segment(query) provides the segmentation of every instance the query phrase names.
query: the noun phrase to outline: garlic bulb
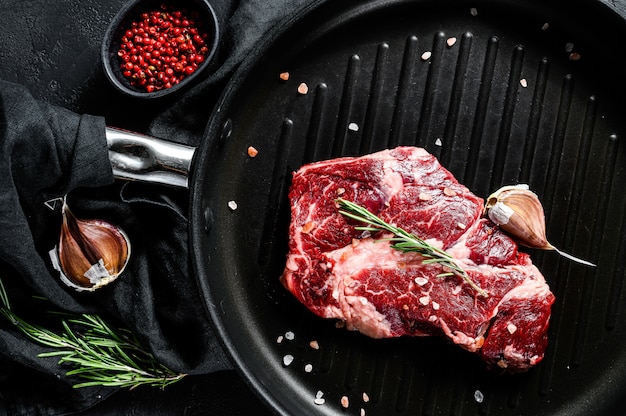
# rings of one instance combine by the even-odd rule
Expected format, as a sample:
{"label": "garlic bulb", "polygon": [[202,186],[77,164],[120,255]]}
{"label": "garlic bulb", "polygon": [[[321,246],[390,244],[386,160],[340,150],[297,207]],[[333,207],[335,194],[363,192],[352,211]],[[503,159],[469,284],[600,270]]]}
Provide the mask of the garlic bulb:
{"label": "garlic bulb", "polygon": [[90,220],[77,219],[64,201],[62,209],[63,219],[58,247],[50,251],[50,255],[54,266],[60,273],[61,280],[70,287],[80,291],[93,291],[113,281],[122,273],[130,258],[130,242],[126,234],[118,227],[106,221],[94,219]]}
{"label": "garlic bulb", "polygon": [[493,222],[510,235],[520,244],[532,248],[547,250],[554,250],[562,256],[585,265],[594,266],[594,264],[570,255],[559,250],[547,241],[546,237],[545,216],[541,202],[534,192],[530,191],[528,185],[521,184],[514,186],[504,186],[489,196],[485,205],[484,214]]}

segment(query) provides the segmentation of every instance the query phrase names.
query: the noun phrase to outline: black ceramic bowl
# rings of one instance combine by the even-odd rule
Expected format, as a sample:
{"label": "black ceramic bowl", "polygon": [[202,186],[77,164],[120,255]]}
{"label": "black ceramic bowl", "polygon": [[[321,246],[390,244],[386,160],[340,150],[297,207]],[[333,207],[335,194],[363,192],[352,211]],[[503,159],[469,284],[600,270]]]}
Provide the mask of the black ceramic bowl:
{"label": "black ceramic bowl", "polygon": [[[218,45],[220,34],[217,17],[210,3],[206,0],[131,0],[123,6],[108,26],[102,45],[101,56],[105,74],[114,87],[125,94],[137,98],[150,99],[162,97],[172,94],[193,84],[210,65],[215,55]],[[146,90],[145,86],[133,85],[130,78],[124,76],[123,62],[118,53],[123,42],[124,33],[131,28],[132,23],[140,21],[142,13],[160,10],[162,4],[175,10],[184,10],[188,16],[195,13],[198,28],[207,35],[204,45],[207,49],[202,61],[192,73],[181,72],[174,74],[181,79],[177,84],[152,91]],[[151,71],[150,75],[144,75],[148,77],[158,75],[158,70]],[[173,39],[175,35],[167,34]]]}

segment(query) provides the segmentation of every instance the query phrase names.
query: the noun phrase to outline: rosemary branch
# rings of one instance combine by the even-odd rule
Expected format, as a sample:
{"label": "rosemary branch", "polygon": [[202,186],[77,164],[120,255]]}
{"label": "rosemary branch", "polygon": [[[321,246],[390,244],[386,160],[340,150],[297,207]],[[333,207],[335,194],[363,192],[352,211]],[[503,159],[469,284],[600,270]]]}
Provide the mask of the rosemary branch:
{"label": "rosemary branch", "polygon": [[182,379],[185,374],[175,372],[157,362],[153,355],[145,350],[129,329],[112,327],[99,316],[94,314],[75,315],[62,312],[52,312],[60,318],[60,323],[63,329],[60,334],[43,327],[29,323],[20,317],[12,310],[4,285],[0,278],[0,313],[4,316],[20,331],[29,338],[41,345],[52,348],[52,351],[39,354],[39,358],[59,356],[59,364],[69,365],[70,369],[65,375],[78,377],[82,381],[72,386],[76,388],[91,386],[127,387],[133,389],[141,385],[164,387]]}
{"label": "rosemary branch", "polygon": [[339,198],[335,201],[339,204],[341,214],[347,217],[368,225],[355,227],[357,230],[371,232],[386,231],[391,233],[395,236],[384,240],[391,242],[391,248],[405,252],[416,252],[420,254],[424,257],[423,264],[429,264],[438,263],[442,265],[447,272],[441,273],[437,277],[443,277],[452,275],[456,275],[462,278],[475,290],[482,296],[487,297],[487,292],[478,286],[447,252],[432,245],[411,233],[403,229],[390,224],[380,218],[366,209],[352,202]]}

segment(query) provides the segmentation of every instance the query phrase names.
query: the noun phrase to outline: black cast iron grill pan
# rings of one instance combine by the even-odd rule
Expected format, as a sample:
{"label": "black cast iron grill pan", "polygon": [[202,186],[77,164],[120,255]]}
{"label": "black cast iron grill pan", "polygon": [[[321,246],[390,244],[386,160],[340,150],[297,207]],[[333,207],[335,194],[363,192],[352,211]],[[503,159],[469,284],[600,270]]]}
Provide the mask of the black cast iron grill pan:
{"label": "black cast iron grill pan", "polygon": [[[626,22],[601,2],[508,1],[346,0],[318,3],[278,29],[259,46],[233,77],[209,122],[204,145],[198,149],[191,184],[191,240],[198,280],[210,317],[238,369],[276,414],[359,415],[361,407],[367,415],[592,415],[620,414],[626,394],[626,355],[623,289],[626,255],[626,163],[624,110]],[[336,327],[334,322],[318,318],[297,302],[279,283],[287,252],[288,198],[291,172],[308,162],[347,155],[359,155],[399,145],[418,145],[433,153],[459,180],[483,198],[504,184],[529,183],[546,208],[549,240],[557,247],[598,264],[590,269],[561,259],[554,253],[530,252],[555,294],[548,350],[544,361],[524,375],[502,376],[487,372],[478,357],[438,338],[374,340]],[[299,83],[307,83],[308,94],[297,93]],[[246,152],[253,145],[260,153],[252,159]],[[339,404],[343,395],[350,399],[347,410]],[[288,367],[282,363],[286,355],[295,357]],[[279,73],[289,71],[289,81],[280,80]],[[319,391],[326,403],[314,404]],[[309,341],[317,341],[320,349],[311,349]]]}

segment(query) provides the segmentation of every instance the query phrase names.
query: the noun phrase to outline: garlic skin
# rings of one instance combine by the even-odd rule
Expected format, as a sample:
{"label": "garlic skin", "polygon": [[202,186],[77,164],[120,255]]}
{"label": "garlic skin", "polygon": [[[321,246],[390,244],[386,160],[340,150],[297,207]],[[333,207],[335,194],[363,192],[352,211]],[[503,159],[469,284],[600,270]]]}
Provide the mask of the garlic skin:
{"label": "garlic skin", "polygon": [[93,291],[104,286],[113,281],[123,272],[130,258],[131,246],[127,235],[118,227],[106,221],[94,219],[90,220],[77,219],[65,202],[62,209],[63,219],[58,247],[49,252],[54,268],[59,271],[61,280],[67,285],[79,291]]}
{"label": "garlic skin", "polygon": [[543,207],[537,195],[529,189],[528,185],[522,184],[513,186],[504,186],[489,196],[485,205],[484,214],[486,216],[521,245],[531,248],[546,250],[553,250],[565,258],[585,265],[595,267],[595,265],[589,262],[570,255],[559,250],[548,241],[546,235],[545,216]]}

